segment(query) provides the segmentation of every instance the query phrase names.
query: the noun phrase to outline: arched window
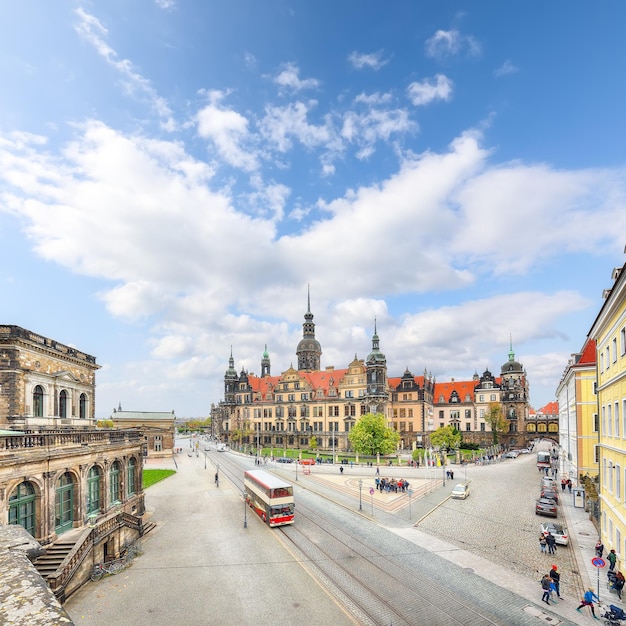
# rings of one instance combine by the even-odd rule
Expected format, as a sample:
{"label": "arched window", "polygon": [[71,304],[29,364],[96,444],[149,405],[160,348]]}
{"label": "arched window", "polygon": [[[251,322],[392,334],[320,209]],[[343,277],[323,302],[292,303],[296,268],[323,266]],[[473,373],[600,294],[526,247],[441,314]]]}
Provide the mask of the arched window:
{"label": "arched window", "polygon": [[43,389],[40,385],[36,385],[33,391],[33,417],[43,417],[44,395]]}
{"label": "arched window", "polygon": [[118,461],[115,461],[111,466],[109,478],[110,494],[110,504],[121,502],[120,483],[120,465]]}
{"label": "arched window", "polygon": [[129,496],[136,494],[136,462],[134,458],[131,458],[128,463],[128,471],[127,488],[127,492]]}
{"label": "arched window", "polygon": [[35,534],[35,491],[31,483],[27,482],[23,482],[16,487],[9,498],[9,524],[22,525],[33,537]]}
{"label": "arched window", "polygon": [[101,476],[100,470],[97,466],[93,466],[89,471],[87,479],[87,515],[96,515],[100,510],[100,498]]}
{"label": "arched window", "polygon": [[86,419],[87,417],[87,398],[86,394],[82,393],[80,396],[79,403],[79,418],[82,419]]}
{"label": "arched window", "polygon": [[59,395],[59,417],[63,418],[67,418],[67,392],[64,390],[62,390]]}

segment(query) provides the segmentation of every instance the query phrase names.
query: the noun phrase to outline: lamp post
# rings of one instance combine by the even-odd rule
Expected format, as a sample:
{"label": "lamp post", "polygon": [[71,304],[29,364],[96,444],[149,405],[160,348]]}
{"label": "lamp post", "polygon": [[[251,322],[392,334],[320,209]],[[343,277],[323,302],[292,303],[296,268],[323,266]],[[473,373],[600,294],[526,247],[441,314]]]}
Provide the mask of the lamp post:
{"label": "lamp post", "polygon": [[298,469],[299,461],[300,460],[296,459],[296,472],[295,470],[296,477],[296,481],[298,481]]}
{"label": "lamp post", "polygon": [[243,502],[244,504],[244,529],[247,528],[247,504],[245,494],[244,492]]}
{"label": "lamp post", "polygon": [[411,521],[411,516],[412,518],[411,511],[411,500],[412,490],[409,486],[409,488],[407,491],[408,495],[409,507],[409,521]]}
{"label": "lamp post", "polygon": [[443,485],[445,488],[446,482],[446,472],[445,468],[446,462],[445,464],[446,458],[446,448],[442,446],[441,453],[441,458],[443,474]]}
{"label": "lamp post", "polygon": [[362,510],[362,490],[363,480],[361,479],[360,478],[358,482],[359,488],[359,510]]}

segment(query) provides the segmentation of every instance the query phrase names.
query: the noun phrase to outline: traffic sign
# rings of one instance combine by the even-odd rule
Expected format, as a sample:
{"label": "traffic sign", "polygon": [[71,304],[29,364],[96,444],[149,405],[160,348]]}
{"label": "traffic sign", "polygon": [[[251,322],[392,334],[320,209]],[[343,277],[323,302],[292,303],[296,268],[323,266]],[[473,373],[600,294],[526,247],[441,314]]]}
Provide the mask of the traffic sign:
{"label": "traffic sign", "polygon": [[593,558],[592,559],[592,563],[596,568],[600,568],[605,567],[606,564],[603,558],[595,557]]}

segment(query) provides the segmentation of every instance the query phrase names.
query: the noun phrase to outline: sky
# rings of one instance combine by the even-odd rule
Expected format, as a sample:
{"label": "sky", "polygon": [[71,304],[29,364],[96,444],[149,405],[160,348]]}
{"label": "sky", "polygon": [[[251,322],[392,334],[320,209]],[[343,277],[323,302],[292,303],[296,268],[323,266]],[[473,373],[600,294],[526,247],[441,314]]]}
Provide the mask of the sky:
{"label": "sky", "polygon": [[466,380],[488,368],[498,375],[511,347],[528,373],[531,405],[537,409],[552,401],[571,354],[579,352],[602,304],[602,290],[612,286],[611,271],[625,263],[626,225],[625,2],[479,2],[232,0],[226,2],[183,0],[28,0],[0,4],[0,323],[18,325],[97,357],[96,417],[106,418],[116,406],[135,411],[175,411],[178,417],[203,417],[223,396],[223,377],[232,351],[236,369],[258,374],[266,345],[274,376],[294,365],[309,293],[323,365],[341,368],[370,354],[375,323],[390,376],[430,373],[439,381]]}

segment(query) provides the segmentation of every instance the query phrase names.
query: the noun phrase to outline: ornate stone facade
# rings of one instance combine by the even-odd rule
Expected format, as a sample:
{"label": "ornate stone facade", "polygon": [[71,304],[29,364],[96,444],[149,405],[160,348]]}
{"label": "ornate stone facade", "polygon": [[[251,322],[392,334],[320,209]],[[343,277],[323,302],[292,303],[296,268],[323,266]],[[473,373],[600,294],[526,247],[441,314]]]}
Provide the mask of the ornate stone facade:
{"label": "ornate stone facade", "polygon": [[95,357],[17,326],[4,325],[0,327],[0,428],[10,428],[27,429],[73,427],[90,428],[94,426],[95,406],[95,374],[98,368]]}

